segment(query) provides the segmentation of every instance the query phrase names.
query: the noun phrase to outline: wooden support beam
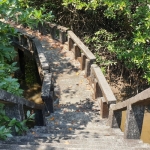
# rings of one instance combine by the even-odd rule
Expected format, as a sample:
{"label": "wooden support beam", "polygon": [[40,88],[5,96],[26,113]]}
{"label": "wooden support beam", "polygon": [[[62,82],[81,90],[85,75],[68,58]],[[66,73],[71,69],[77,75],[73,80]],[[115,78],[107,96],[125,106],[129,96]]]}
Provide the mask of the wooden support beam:
{"label": "wooden support beam", "polygon": [[71,51],[73,47],[73,42],[71,38],[70,37],[69,35],[68,37],[68,50]]}
{"label": "wooden support beam", "polygon": [[81,65],[80,69],[83,70],[85,69],[86,57],[83,52],[82,54],[81,52]]}
{"label": "wooden support beam", "polygon": [[91,63],[89,59],[86,59],[85,68],[85,77],[86,77],[90,76],[90,71]]}
{"label": "wooden support beam", "polygon": [[74,43],[73,48],[75,59],[78,59],[78,57],[81,57],[81,53],[79,47],[75,44]]}
{"label": "wooden support beam", "polygon": [[62,30],[60,30],[59,33],[59,40],[63,45],[66,41],[66,32]]}
{"label": "wooden support beam", "polygon": [[101,118],[108,118],[109,112],[109,108],[107,103],[103,97],[100,99],[100,103],[101,109],[100,108],[101,112]]}

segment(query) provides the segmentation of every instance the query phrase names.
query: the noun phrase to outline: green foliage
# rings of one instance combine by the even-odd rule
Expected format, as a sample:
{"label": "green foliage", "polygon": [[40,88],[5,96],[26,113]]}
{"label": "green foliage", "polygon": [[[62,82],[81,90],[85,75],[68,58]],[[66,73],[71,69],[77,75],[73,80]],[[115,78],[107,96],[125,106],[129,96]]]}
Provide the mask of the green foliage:
{"label": "green foliage", "polygon": [[[23,92],[23,90],[19,89],[20,85],[19,86],[18,80],[13,78],[13,72],[17,70],[16,66],[15,68],[16,63],[13,63],[13,60],[16,55],[16,53],[11,44],[11,37],[16,35],[16,30],[12,28],[8,25],[4,23],[0,22],[0,44],[1,42],[0,51],[0,88],[19,96],[21,96]],[[0,19],[4,19],[8,20],[9,19],[14,20],[18,23],[32,27],[33,27],[37,26],[39,22],[42,23],[45,21],[51,21],[54,17],[51,11],[49,13],[45,13],[45,9],[41,7],[39,10],[32,8],[28,6],[27,1],[17,0],[2,0],[0,3],[1,7],[0,8]]]}
{"label": "green foliage", "polygon": [[[95,9],[94,6],[97,8],[103,7],[104,11],[104,14],[107,19],[112,19],[110,20],[114,22],[114,24],[118,26],[117,32],[114,34],[110,33],[106,34],[106,32],[102,33],[104,30],[99,29],[99,31],[95,33],[94,37],[90,40],[89,41],[94,43],[94,47],[97,51],[101,49],[104,52],[106,48],[112,54],[110,55],[115,55],[117,59],[118,59],[124,63],[128,69],[132,69],[134,68],[141,69],[143,72],[143,78],[147,79],[148,83],[150,83],[150,62],[149,64],[150,58],[150,35],[150,1],[144,0],[143,1],[139,0],[135,1],[123,0],[114,1],[110,0],[101,0],[99,1],[96,0],[92,1],[93,5],[89,4],[92,2],[88,2],[86,7],[81,8],[85,10],[90,9]],[[64,0],[64,5],[69,7],[70,4],[77,9],[78,9],[80,4],[81,4],[86,2],[75,1],[74,3],[70,1]],[[102,37],[96,35],[97,33],[103,37],[104,38],[100,38]],[[96,2],[100,2],[98,6]],[[106,35],[107,38],[104,37]],[[89,8],[88,5],[90,5],[90,6]],[[87,39],[86,42],[88,42]],[[112,31],[111,27],[110,28]]]}
{"label": "green foliage", "polygon": [[[15,36],[16,34],[16,30],[12,28],[8,25],[2,22],[0,22],[0,44],[1,42],[0,51],[0,89],[3,89],[7,91],[16,95],[21,96],[23,92],[24,91],[20,89],[20,86],[18,82],[18,79],[13,78],[14,71],[18,70],[17,69],[16,64],[17,64],[14,60],[16,53],[14,49],[11,44],[11,37]],[[13,20],[20,24],[27,25],[31,27],[33,27],[37,26],[39,22],[42,23],[45,21],[51,21],[54,17],[51,11],[49,13],[45,13],[45,9],[44,8],[36,9],[29,7],[27,1],[19,0],[1,0],[0,3],[1,7],[0,8],[0,19],[11,20]],[[3,104],[0,104],[0,139],[5,139],[12,136],[11,134],[13,130],[19,135],[27,131],[26,122],[30,121],[34,118],[34,114],[30,114],[29,110],[28,112],[27,110],[27,119],[22,121],[22,122],[19,121],[14,118],[10,119],[9,117],[5,115],[4,106]]]}
{"label": "green foliage", "polygon": [[[12,47],[10,41],[10,36],[15,35],[16,31],[12,28],[7,25],[0,22],[1,26],[0,27],[0,41],[1,45],[0,50],[0,88],[9,91],[7,92],[11,92],[17,95],[21,95],[22,91],[23,90],[15,89],[18,88],[19,84],[18,84],[16,79],[12,79],[11,75],[17,68],[15,67],[16,63],[12,63],[14,56],[15,58],[16,53]],[[11,89],[12,86],[12,91]]]}
{"label": "green foliage", "polygon": [[16,119],[17,118],[12,118],[12,119],[8,117],[5,113],[4,107],[5,105],[1,103],[0,104],[0,138],[1,140],[5,140],[8,137],[12,137],[12,132],[14,132],[14,131],[19,135],[21,135],[28,130],[28,127],[26,125],[27,121],[33,121],[33,120],[35,116],[35,114],[31,114],[30,111],[27,111],[27,119],[26,119],[22,121],[21,122]]}
{"label": "green foliage", "polygon": [[24,91],[19,88],[20,86],[18,82],[18,79],[12,78],[11,74],[13,74],[13,72],[17,70],[17,67],[15,67],[16,63],[17,62],[12,63],[11,65],[4,63],[0,63],[0,89],[6,90],[7,91],[16,95],[21,96],[23,92]]}
{"label": "green foliage", "polygon": [[43,23],[45,21],[49,21],[49,22],[53,20],[54,16],[53,17],[51,10],[49,13],[45,13],[45,9],[44,8],[40,8],[39,10],[31,8],[27,8],[24,10],[20,9],[19,12],[18,11],[16,17],[13,18],[15,19],[17,23],[24,24],[32,28],[38,25],[38,23]]}
{"label": "green foliage", "polygon": [[101,29],[95,33],[92,37],[86,36],[85,35],[84,42],[87,44],[93,49],[94,49],[94,53],[96,57],[96,62],[101,68],[104,74],[106,74],[106,70],[109,66],[117,64],[115,63],[117,62],[107,59],[107,56],[108,54],[110,58],[110,53],[108,53],[108,48],[112,42],[112,41],[116,36],[116,35],[106,31],[107,30]]}

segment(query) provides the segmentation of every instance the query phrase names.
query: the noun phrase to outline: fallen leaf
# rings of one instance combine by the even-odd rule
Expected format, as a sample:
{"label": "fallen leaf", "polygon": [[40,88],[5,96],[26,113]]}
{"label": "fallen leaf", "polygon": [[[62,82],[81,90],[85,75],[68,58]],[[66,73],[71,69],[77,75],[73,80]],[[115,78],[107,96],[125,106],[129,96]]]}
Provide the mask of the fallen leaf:
{"label": "fallen leaf", "polygon": [[64,144],[68,145],[71,144],[67,141],[66,140]]}
{"label": "fallen leaf", "polygon": [[53,117],[49,119],[52,121],[54,121],[56,119]]}
{"label": "fallen leaf", "polygon": [[68,111],[65,110],[62,112],[66,113]]}
{"label": "fallen leaf", "polygon": [[80,83],[81,85],[83,82],[83,80],[81,80]]}
{"label": "fallen leaf", "polygon": [[79,72],[77,72],[76,74],[78,77],[79,73]]}
{"label": "fallen leaf", "polygon": [[73,129],[72,128],[68,128],[68,130],[72,131]]}
{"label": "fallen leaf", "polygon": [[32,134],[35,134],[35,132],[32,132]]}
{"label": "fallen leaf", "polygon": [[91,89],[90,86],[87,86],[86,89],[89,90]]}
{"label": "fallen leaf", "polygon": [[80,112],[80,110],[76,110],[76,112]]}
{"label": "fallen leaf", "polygon": [[58,103],[57,107],[60,108],[60,105]]}

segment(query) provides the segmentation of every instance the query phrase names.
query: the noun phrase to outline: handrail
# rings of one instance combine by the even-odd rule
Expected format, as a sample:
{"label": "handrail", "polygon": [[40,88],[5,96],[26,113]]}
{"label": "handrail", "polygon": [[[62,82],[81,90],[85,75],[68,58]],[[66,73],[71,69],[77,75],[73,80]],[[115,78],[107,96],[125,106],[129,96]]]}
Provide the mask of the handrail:
{"label": "handrail", "polygon": [[[101,114],[101,118],[108,117],[109,109],[109,105],[113,103],[116,103],[116,99],[113,93],[104,76],[101,70],[98,66],[94,67],[94,64],[96,60],[96,58],[94,55],[83,43],[74,33],[74,32],[65,27],[54,24],[47,22],[46,21],[43,25],[39,23],[38,29],[41,34],[50,35],[51,35],[52,38],[55,39],[59,40],[62,44],[66,42],[68,39],[68,50],[69,50],[73,51],[75,59],[78,59],[80,63],[80,69],[83,70],[84,70],[85,76],[86,77],[89,79],[91,84],[94,89],[94,98],[97,99],[98,97],[101,104]],[[44,74],[47,73],[49,73],[48,66],[47,62],[48,62],[44,56],[45,55],[41,53],[42,46],[40,46],[39,41],[38,42],[36,38],[33,38],[32,41],[34,43],[32,47],[37,51],[38,55],[37,64],[40,64],[39,68],[41,68],[39,70],[42,70],[42,73],[41,72],[38,74],[43,74],[42,75],[44,79]],[[23,38],[23,37],[24,36],[20,37]]]}
{"label": "handrail", "polygon": [[76,60],[77,58],[80,63],[80,69],[85,71],[85,77],[87,77],[92,85],[94,84],[94,97],[95,99],[98,98],[100,99],[101,107],[101,116],[102,118],[107,117],[108,117],[109,109],[109,105],[112,104],[116,103],[116,99],[113,93],[104,76],[100,68],[96,65],[96,68],[95,65],[96,58],[94,55],[83,43],[75,34],[74,32],[65,27],[54,24],[47,22],[49,23],[44,23],[44,25],[42,27],[40,24],[39,29],[40,33],[49,35],[50,34],[53,39],[56,39],[56,35],[58,36],[57,38],[62,44],[66,42],[68,39],[68,50],[73,52],[74,53],[74,57]]}
{"label": "handrail", "polygon": [[149,88],[130,98],[125,101],[115,104],[110,105],[109,116],[109,123],[110,127],[115,128],[119,128],[121,124],[122,116],[122,111],[125,110],[126,110],[126,119],[125,124],[124,137],[130,139],[140,139],[142,129],[143,121],[145,110],[145,106],[150,104],[150,88]]}
{"label": "handrail", "polygon": [[37,104],[31,101],[24,99],[26,98],[19,97],[15,95],[4,90],[0,89],[0,100],[11,103],[24,105],[31,108],[40,109],[42,110],[43,108],[43,104]]}
{"label": "handrail", "polygon": [[42,104],[37,104],[31,101],[26,100],[25,98],[19,97],[15,95],[4,90],[0,89],[0,99],[1,103],[4,103],[5,105],[5,111],[6,115],[10,117],[11,118],[15,118],[19,121],[21,121],[25,119],[25,109],[24,105],[25,106],[29,109],[33,109],[31,110],[34,111],[35,115],[35,124],[39,126],[45,125],[44,124],[43,113],[44,105]]}
{"label": "handrail", "polygon": [[90,78],[93,78],[93,74],[97,80],[98,83],[100,87],[102,94],[101,98],[102,97],[104,97],[108,104],[112,104],[116,102],[116,99],[108,83],[101,70],[100,67],[99,67],[95,64],[93,64],[92,67],[92,77]]}
{"label": "handrail", "polygon": [[45,106],[48,112],[53,112],[53,91],[52,86],[53,88],[52,77],[52,73],[50,73],[50,68],[49,61],[48,61],[46,56],[45,56],[43,48],[41,43],[39,39],[36,38],[36,36],[33,36],[24,32],[20,30],[18,30],[19,32],[19,38],[13,38],[13,43],[16,47],[20,48],[20,46],[22,50],[25,50],[29,52],[32,52],[34,57],[36,61],[37,66],[41,80],[42,84],[41,93],[41,97],[46,106]]}
{"label": "handrail", "polygon": [[94,55],[88,48],[89,47],[86,47],[83,43],[72,31],[68,31],[68,35],[70,39],[71,38],[77,46],[81,49],[88,59],[95,61],[96,57]]}
{"label": "handrail", "polygon": [[133,97],[130,98],[122,102],[115,104],[117,105],[112,105],[111,108],[113,111],[118,110],[124,110],[127,106],[132,105],[145,105],[150,104],[150,88],[149,88],[145,90],[140,93],[139,93]]}

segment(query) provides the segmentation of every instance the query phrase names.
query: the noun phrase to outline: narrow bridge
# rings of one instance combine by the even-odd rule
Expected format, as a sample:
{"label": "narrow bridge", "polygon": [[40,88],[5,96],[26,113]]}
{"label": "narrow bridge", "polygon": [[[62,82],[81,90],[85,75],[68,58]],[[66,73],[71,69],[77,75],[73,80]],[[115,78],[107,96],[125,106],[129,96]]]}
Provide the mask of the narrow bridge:
{"label": "narrow bridge", "polygon": [[[99,150],[103,149],[108,150],[150,150],[150,145],[142,142],[140,138],[142,128],[145,106],[150,103],[150,88],[124,102],[116,104],[116,99],[107,82],[100,68],[95,63],[95,57],[91,52],[72,31],[64,27],[55,25],[56,24],[45,23],[43,26],[39,25],[39,29],[40,33],[36,31],[32,31],[28,29],[18,29],[19,35],[18,37],[11,37],[16,50],[20,49],[23,51],[28,51],[33,54],[37,64],[42,83],[42,87],[41,96],[45,104],[43,105],[38,105],[31,103],[27,103],[25,99],[21,100],[20,105],[22,106],[18,113],[21,115],[20,120],[23,118],[22,110],[24,105],[39,110],[42,110],[44,119],[44,126],[38,122],[34,128],[29,130],[25,136],[17,136],[14,138],[10,138],[6,141],[1,141],[0,149],[23,150],[31,149],[32,150]],[[17,97],[12,97],[8,92],[1,91],[0,99],[18,105],[19,101]],[[127,114],[124,133],[120,131],[121,117],[121,110],[127,110]],[[47,112],[51,114],[47,116]]]}

